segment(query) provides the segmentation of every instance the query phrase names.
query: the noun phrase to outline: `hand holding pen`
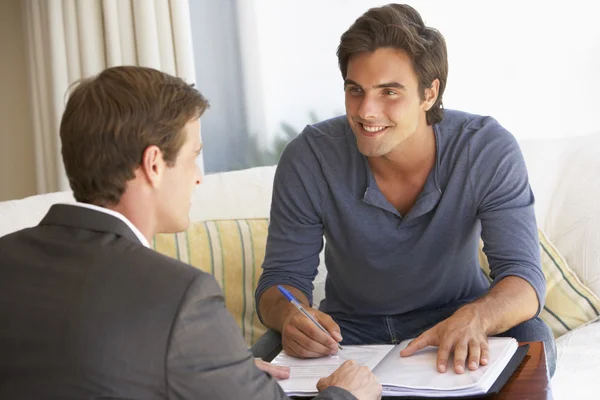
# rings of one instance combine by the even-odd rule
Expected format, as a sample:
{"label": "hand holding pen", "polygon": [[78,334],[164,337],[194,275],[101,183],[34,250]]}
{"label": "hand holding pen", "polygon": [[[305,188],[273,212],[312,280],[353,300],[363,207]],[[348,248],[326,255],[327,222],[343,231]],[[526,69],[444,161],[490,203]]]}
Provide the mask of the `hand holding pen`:
{"label": "hand holding pen", "polygon": [[[326,314],[316,311],[312,311],[319,314],[320,323],[288,290],[278,285],[278,289],[301,313],[292,315],[285,324],[293,326],[285,326],[282,333],[284,348],[291,355],[308,358],[333,354],[342,349],[338,342],[342,340],[337,324]],[[317,332],[323,332],[329,339],[327,339]],[[323,325],[327,326],[329,330],[324,327]]]}

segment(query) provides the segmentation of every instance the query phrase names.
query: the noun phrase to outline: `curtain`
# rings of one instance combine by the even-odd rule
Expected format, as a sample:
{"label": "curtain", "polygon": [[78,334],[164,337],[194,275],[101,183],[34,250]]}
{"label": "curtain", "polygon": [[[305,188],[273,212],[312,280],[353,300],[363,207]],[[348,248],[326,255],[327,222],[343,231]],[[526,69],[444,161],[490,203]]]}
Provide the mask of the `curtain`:
{"label": "curtain", "polygon": [[69,189],[60,153],[59,125],[66,101],[66,94],[70,85],[80,79],[94,75],[106,68],[119,65],[135,65],[151,67],[182,78],[190,83],[195,83],[195,74],[188,0],[24,0],[22,4],[25,19],[33,119],[36,166],[37,192],[41,194]]}

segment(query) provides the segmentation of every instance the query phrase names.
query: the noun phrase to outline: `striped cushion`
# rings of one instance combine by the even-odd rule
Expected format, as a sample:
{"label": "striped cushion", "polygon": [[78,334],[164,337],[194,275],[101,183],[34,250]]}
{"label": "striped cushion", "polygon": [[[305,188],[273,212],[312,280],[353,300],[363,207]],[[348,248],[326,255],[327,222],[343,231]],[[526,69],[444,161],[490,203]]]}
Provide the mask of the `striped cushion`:
{"label": "striped cushion", "polygon": [[[187,231],[177,234],[161,234],[154,238],[153,246],[157,251],[190,264],[214,276],[224,290],[226,306],[240,327],[248,346],[252,345],[266,330],[256,315],[254,304],[254,294],[261,271],[261,265],[264,258],[268,225],[268,219],[240,219],[196,222],[191,224]],[[540,316],[551,328],[556,338],[600,315],[600,299],[579,280],[563,258],[540,229],[539,234],[541,249],[542,268],[547,281],[547,289],[545,306]],[[484,253],[480,248],[479,259],[483,270],[489,278],[489,266]]]}
{"label": "striped cushion", "polygon": [[155,236],[153,243],[154,250],[182,261],[213,275],[221,287],[225,295],[225,304],[240,327],[247,345],[251,346],[266,330],[256,315],[254,304],[254,295],[261,269],[261,265],[264,258],[268,225],[268,219],[248,219],[244,220],[231,220],[203,221],[192,223],[187,231],[176,234],[160,234]]}
{"label": "striped cushion", "polygon": [[[541,257],[542,269],[547,282],[546,301],[540,316],[551,328],[556,338],[600,315],[600,299],[580,281],[574,272],[570,269],[565,260],[548,240],[543,232],[538,230],[541,249]],[[489,266],[486,257],[480,247],[479,256],[480,263],[489,280]]]}

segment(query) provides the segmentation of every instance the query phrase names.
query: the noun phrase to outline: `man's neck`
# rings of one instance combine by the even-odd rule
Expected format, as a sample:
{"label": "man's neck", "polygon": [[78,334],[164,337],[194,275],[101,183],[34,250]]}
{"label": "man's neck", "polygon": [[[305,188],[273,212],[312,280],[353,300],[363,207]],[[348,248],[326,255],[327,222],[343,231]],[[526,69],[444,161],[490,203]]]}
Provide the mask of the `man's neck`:
{"label": "man's neck", "polygon": [[426,125],[422,132],[417,132],[386,155],[378,157],[369,157],[368,161],[374,175],[383,179],[388,179],[398,177],[409,179],[413,177],[428,174],[435,163],[436,149],[435,135],[432,126]]}
{"label": "man's neck", "polygon": [[143,201],[135,201],[125,194],[124,194],[120,202],[115,205],[107,205],[106,208],[116,211],[124,216],[142,233],[149,243],[152,243],[152,240],[155,234],[155,226],[153,223],[153,218],[149,218],[148,207],[142,205],[147,204]]}

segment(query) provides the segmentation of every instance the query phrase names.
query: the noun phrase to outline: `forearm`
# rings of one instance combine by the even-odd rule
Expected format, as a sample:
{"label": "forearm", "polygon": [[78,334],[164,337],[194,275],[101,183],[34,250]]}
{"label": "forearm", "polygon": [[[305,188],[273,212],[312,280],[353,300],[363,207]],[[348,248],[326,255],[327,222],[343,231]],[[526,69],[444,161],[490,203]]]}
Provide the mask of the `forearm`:
{"label": "forearm", "polygon": [[468,308],[480,317],[487,335],[489,336],[501,333],[523,322],[532,318],[537,312],[539,304],[536,292],[530,284],[522,278],[515,276],[507,276],[500,281],[484,296],[463,308]]}
{"label": "forearm", "polygon": [[[298,311],[295,306],[290,303],[279,291],[276,286],[272,286],[263,292],[259,300],[259,307],[258,307],[261,318],[265,326],[278,332],[282,332],[283,324],[289,315]],[[298,289],[288,285],[282,285],[287,289],[296,297],[296,299],[306,307],[310,307],[309,302],[303,292]]]}

